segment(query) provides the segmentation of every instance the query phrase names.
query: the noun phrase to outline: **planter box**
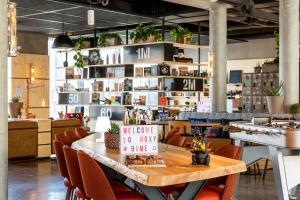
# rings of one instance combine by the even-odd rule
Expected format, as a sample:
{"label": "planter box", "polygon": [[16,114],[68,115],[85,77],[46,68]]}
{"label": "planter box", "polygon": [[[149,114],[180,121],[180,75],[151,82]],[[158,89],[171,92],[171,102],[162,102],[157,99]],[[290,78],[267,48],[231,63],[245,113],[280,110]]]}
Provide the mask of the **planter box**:
{"label": "planter box", "polygon": [[123,44],[122,43],[122,41],[118,38],[112,38],[110,39],[106,39],[105,44],[105,46],[115,46]]}
{"label": "planter box", "polygon": [[279,71],[279,67],[278,64],[263,64],[262,67],[262,72],[278,72]]}

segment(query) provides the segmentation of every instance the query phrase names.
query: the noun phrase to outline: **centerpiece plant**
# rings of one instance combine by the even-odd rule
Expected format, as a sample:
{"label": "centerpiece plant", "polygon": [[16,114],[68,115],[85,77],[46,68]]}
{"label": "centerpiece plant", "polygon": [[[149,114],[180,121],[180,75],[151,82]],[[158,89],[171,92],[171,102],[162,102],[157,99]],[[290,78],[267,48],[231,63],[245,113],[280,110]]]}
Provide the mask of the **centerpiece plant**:
{"label": "centerpiece plant", "polygon": [[151,42],[161,41],[161,35],[158,31],[154,26],[146,26],[141,24],[140,23],[130,35],[130,39],[134,41],[134,43],[138,43]]}
{"label": "centerpiece plant", "polygon": [[278,85],[274,86],[268,86],[264,88],[264,90],[267,100],[268,110],[270,114],[279,114],[283,113],[283,108],[284,98],[283,93],[284,87],[284,83],[282,80]]}
{"label": "centerpiece plant", "polygon": [[205,134],[196,133],[194,136],[194,138],[192,144],[192,164],[195,165],[209,165],[210,159],[210,157],[207,151],[207,145],[206,138]]}
{"label": "centerpiece plant", "polygon": [[171,39],[175,42],[179,43],[183,43],[185,44],[190,43],[190,42],[192,39],[192,32],[190,32],[187,28],[181,27],[183,26],[180,26],[180,25],[175,28],[173,28],[170,32]]}
{"label": "centerpiece plant", "polygon": [[111,46],[120,45],[122,44],[122,40],[119,34],[117,33],[107,33],[109,34],[104,34],[100,35],[97,46],[99,48],[107,46]]}
{"label": "centerpiece plant", "polygon": [[105,138],[105,144],[106,148],[113,149],[118,149],[119,147],[120,140],[119,131],[119,125],[115,123],[111,123],[111,128],[107,130],[107,133],[106,131],[104,136]]}

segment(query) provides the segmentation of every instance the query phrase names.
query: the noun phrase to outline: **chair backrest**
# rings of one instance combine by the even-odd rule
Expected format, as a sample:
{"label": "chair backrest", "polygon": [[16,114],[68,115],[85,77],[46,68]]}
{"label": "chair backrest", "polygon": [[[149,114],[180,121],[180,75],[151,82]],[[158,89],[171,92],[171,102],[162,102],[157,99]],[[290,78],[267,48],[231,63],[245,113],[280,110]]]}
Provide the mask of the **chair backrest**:
{"label": "chair backrest", "polygon": [[81,138],[83,138],[87,136],[88,136],[87,130],[83,128],[79,127],[80,128],[76,128],[75,131],[76,135]]}
{"label": "chair backrest", "polygon": [[53,140],[53,147],[56,153],[56,157],[59,169],[62,177],[67,178],[69,179],[69,175],[67,169],[67,167],[63,151],[63,145],[64,145],[61,141],[55,140]]}
{"label": "chair backrest", "polygon": [[73,141],[71,142],[74,142],[80,139],[79,135],[78,137],[77,134],[74,132],[76,131],[66,131],[63,133]]}
{"label": "chair backrest", "polygon": [[63,143],[63,145],[66,145],[71,146],[72,142],[73,142],[68,136],[63,133],[58,133],[60,134],[55,134],[55,140],[59,141]]}
{"label": "chair backrest", "polygon": [[[221,156],[233,159],[237,159],[239,160],[241,156],[241,148],[237,146],[233,145],[225,145],[216,150],[215,154]],[[227,176],[223,183],[224,185],[224,191],[222,195],[222,200],[231,200],[234,191],[236,179],[236,174],[234,174],[232,175]]]}
{"label": "chair backrest", "polygon": [[169,128],[169,130],[171,130],[176,127],[179,127],[179,131],[181,134],[186,133],[190,133],[191,131],[191,126],[189,122],[185,121],[170,121],[168,122]]}
{"label": "chair backrest", "polygon": [[164,142],[167,143],[169,143],[170,140],[180,134],[179,130],[181,129],[179,127],[175,127],[171,130],[170,130],[166,137]]}
{"label": "chair backrest", "polygon": [[186,147],[187,140],[186,137],[184,137],[180,135],[176,135],[176,136],[170,139],[167,144],[176,146],[181,147]]}
{"label": "chair backrest", "polygon": [[96,162],[96,161],[82,151],[78,151],[77,154],[81,173],[84,187],[87,197],[91,198],[95,200],[103,200],[101,199],[110,200],[116,200],[116,198],[108,180],[105,175],[103,171],[100,167]]}
{"label": "chair backrest", "polygon": [[79,188],[79,190],[83,193],[84,197],[86,195],[85,192],[81,176],[77,154],[77,151],[73,149],[66,145],[63,146],[63,151],[65,158],[67,168],[69,176],[72,186]]}

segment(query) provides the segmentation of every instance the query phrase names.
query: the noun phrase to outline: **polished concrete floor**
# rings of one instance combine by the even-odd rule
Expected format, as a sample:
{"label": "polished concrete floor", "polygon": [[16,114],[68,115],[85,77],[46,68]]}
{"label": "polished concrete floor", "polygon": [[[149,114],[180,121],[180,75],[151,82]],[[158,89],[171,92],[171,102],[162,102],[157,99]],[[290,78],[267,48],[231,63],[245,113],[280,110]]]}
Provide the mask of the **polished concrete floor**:
{"label": "polished concrete floor", "polygon": [[[35,160],[31,161],[23,161],[13,162],[9,164],[9,200],[65,200],[65,188],[63,184],[62,179],[59,175],[58,167],[56,161],[44,160],[40,160],[38,161]],[[266,178],[264,181],[260,179],[262,178],[246,175],[242,175],[240,181],[239,188],[238,199],[243,200],[277,200],[274,182],[272,174],[272,171],[268,171]],[[300,188],[298,188],[297,195],[298,199],[300,199]]]}

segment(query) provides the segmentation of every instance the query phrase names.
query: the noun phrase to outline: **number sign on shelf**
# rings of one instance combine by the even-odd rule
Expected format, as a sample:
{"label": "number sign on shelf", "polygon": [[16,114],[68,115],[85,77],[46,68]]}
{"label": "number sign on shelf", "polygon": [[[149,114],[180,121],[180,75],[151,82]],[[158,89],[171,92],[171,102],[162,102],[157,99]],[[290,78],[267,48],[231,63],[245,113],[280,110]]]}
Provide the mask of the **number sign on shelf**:
{"label": "number sign on shelf", "polygon": [[120,126],[120,144],[121,154],[128,155],[145,155],[149,154],[153,155],[158,153],[158,126],[154,125],[133,125],[131,126]]}

